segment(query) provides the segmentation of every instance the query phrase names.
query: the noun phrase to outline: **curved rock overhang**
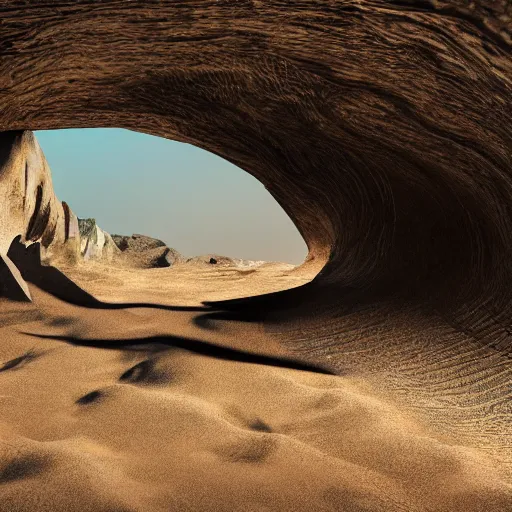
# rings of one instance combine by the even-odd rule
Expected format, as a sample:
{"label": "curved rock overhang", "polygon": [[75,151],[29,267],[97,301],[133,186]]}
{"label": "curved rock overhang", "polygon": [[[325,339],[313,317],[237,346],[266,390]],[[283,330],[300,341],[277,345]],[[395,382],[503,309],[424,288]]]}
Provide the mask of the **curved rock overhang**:
{"label": "curved rock overhang", "polygon": [[334,302],[347,293],[410,299],[450,313],[454,320],[478,324],[492,309],[495,323],[506,325],[505,312],[510,310],[512,266],[512,109],[511,8],[507,1],[367,0],[286,2],[275,0],[203,0],[157,2],[77,1],[39,2],[0,1],[0,130],[112,127],[126,128],[197,145],[234,163],[260,180],[291,217],[309,247],[309,260],[326,266],[309,287],[310,293]]}

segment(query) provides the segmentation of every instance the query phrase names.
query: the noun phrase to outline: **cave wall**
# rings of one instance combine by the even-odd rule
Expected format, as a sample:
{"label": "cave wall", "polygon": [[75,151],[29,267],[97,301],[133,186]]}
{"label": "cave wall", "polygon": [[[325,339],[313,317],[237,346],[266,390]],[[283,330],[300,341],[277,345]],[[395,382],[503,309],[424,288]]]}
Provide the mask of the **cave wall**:
{"label": "cave wall", "polygon": [[121,127],[191,143],[222,156],[258,178],[292,218],[309,247],[309,259],[326,265],[311,287],[365,290],[366,297],[391,295],[424,302],[461,319],[469,310],[482,315],[481,304],[494,303],[494,311],[509,310],[510,300],[512,211],[511,150],[512,78],[510,4],[504,1],[309,1],[296,2],[239,0],[166,2],[75,1],[54,3],[40,0],[32,2],[0,1],[0,130],[82,127]]}
{"label": "cave wall", "polygon": [[316,281],[441,296],[449,288],[465,301],[484,294],[505,294],[499,287],[511,274],[509,259],[511,224],[511,111],[510,6],[505,2],[321,1],[289,2],[226,1],[144,2],[0,2],[1,32],[0,59],[0,128],[4,130],[110,126],[123,127],[196,144],[239,165],[262,181],[296,224],[309,246],[310,258],[328,262]]}

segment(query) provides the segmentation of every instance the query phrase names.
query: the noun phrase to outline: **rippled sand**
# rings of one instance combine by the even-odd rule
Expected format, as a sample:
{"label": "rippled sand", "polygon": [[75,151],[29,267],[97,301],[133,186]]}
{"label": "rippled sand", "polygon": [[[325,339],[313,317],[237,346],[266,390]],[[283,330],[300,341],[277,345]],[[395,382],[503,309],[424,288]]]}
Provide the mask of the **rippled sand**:
{"label": "rippled sand", "polygon": [[[32,286],[33,305],[1,301],[0,388],[0,511],[182,511],[189,510],[390,511],[507,511],[512,501],[512,487],[487,454],[473,447],[450,443],[355,371],[336,376],[282,367],[289,358],[312,359],[289,351],[272,331],[259,322],[216,319],[204,321],[209,312],[199,309],[200,299],[216,300],[298,286],[310,277],[293,273],[288,266],[270,265],[251,271],[188,267],[137,271],[90,265],[67,272],[75,281],[105,302],[151,302],[161,307],[132,307],[125,309],[84,308],[65,303]],[[248,352],[272,357],[273,364],[252,361],[242,356]],[[234,351],[211,350],[212,345]],[[176,308],[163,309],[163,303]]]}

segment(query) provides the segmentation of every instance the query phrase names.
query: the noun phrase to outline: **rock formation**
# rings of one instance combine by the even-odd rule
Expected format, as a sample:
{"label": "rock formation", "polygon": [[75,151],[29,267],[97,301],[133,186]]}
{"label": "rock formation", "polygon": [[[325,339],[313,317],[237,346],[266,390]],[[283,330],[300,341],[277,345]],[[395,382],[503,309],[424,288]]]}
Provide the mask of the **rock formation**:
{"label": "rock formation", "polygon": [[80,250],[84,261],[93,260],[111,261],[119,251],[110,234],[102,230],[96,223],[95,219],[78,219],[78,223],[80,236]]}
{"label": "rock formation", "polygon": [[[113,1],[90,3],[60,2],[57,7],[41,2],[31,3],[30,10],[8,0],[1,3],[2,31],[0,87],[1,130],[112,126],[127,128],[195,144],[220,155],[256,176],[290,215],[309,246],[309,259],[326,265],[312,288],[335,285],[411,297],[427,302],[450,296],[441,306],[465,324],[467,308],[480,312],[470,322],[485,321],[477,304],[498,301],[498,311],[509,303],[512,268],[508,265],[512,218],[508,201],[511,138],[510,117],[511,64],[510,9],[508,1],[425,0],[337,2],[321,1],[283,6],[281,1],[260,2],[225,0],[221,2],[190,2],[181,7],[170,1],[151,6],[134,2],[123,6]],[[120,35],[130,33],[129,51]]]}
{"label": "rock formation", "polygon": [[40,255],[42,262],[46,264],[61,262],[72,264],[82,260],[99,259],[110,261],[118,250],[109,234],[100,229],[94,221],[79,220],[67,204],[58,200],[53,189],[50,169],[42,151],[33,133],[28,131],[0,133],[0,195],[3,199],[0,203],[0,257],[3,261],[0,276],[4,294],[12,295],[11,291],[19,286],[29,297],[27,285],[22,282],[21,277],[7,256],[8,249],[16,236],[21,235],[21,242],[27,245],[38,242],[41,246]]}
{"label": "rock formation", "polygon": [[6,254],[11,242],[18,234],[22,234],[22,241],[27,244],[37,242],[41,243],[41,256],[44,261],[65,257],[73,259],[79,255],[79,235],[75,216],[66,204],[59,201],[54,194],[49,166],[33,133],[20,131],[0,134],[0,195],[3,199],[0,203],[0,253]]}
{"label": "rock formation", "polygon": [[184,260],[180,253],[174,249],[169,247],[161,240],[138,234],[133,234],[132,236],[116,235],[112,235],[113,241],[121,253],[121,261],[129,265],[141,268],[169,267],[181,262]]}
{"label": "rock formation", "polygon": [[194,257],[186,259],[186,263],[197,264],[202,264],[210,266],[236,266],[235,260],[232,258],[215,254],[207,254],[203,255]]}

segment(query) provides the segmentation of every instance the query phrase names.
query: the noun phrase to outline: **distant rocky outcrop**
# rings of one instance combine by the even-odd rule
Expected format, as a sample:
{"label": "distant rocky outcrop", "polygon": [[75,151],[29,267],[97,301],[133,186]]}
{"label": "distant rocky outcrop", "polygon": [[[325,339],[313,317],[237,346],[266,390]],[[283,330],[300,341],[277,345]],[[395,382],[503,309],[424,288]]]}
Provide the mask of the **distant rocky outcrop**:
{"label": "distant rocky outcrop", "polygon": [[112,239],[118,250],[122,253],[121,258],[126,264],[142,268],[169,267],[184,261],[183,257],[177,250],[170,248],[161,240],[138,234],[134,234],[130,236],[120,235],[114,234]]}
{"label": "distant rocky outcrop", "polygon": [[110,261],[120,252],[113,240],[111,235],[101,229],[96,223],[95,219],[78,219],[78,223],[80,236],[80,249],[81,255],[85,261],[92,260],[103,260]]}
{"label": "distant rocky outcrop", "polygon": [[227,257],[216,254],[207,254],[186,259],[186,264],[197,264],[207,266],[231,267],[244,268],[255,268],[267,263],[266,261],[245,260],[243,259]]}
{"label": "distant rocky outcrop", "polygon": [[223,256],[216,254],[207,254],[203,255],[194,257],[186,259],[186,263],[195,264],[200,264],[216,266],[234,266],[236,265],[235,261],[231,258]]}

